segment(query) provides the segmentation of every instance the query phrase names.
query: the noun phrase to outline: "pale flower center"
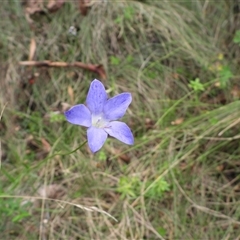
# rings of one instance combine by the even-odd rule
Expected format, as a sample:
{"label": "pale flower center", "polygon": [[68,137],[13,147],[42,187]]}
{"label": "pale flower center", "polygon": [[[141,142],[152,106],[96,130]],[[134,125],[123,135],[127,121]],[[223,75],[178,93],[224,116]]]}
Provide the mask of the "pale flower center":
{"label": "pale flower center", "polygon": [[96,116],[92,115],[92,126],[93,126],[97,128],[104,128],[108,122],[109,121],[106,121],[102,115],[98,115]]}

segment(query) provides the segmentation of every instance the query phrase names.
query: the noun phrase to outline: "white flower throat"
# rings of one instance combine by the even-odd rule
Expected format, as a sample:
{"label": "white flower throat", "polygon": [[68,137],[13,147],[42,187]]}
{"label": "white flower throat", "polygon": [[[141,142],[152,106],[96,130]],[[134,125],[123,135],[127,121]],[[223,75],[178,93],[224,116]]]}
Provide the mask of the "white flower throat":
{"label": "white flower throat", "polygon": [[104,118],[102,114],[101,115],[97,115],[97,116],[92,115],[92,126],[96,127],[97,128],[104,128],[106,126],[107,122]]}

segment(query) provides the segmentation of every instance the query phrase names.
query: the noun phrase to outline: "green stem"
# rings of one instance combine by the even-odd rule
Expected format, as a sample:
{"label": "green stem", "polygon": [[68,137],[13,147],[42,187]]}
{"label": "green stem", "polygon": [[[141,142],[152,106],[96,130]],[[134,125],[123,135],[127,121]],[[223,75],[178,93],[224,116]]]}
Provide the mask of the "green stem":
{"label": "green stem", "polygon": [[87,140],[85,140],[82,144],[75,149],[69,152],[65,153],[63,153],[59,152],[54,154],[47,157],[38,164],[31,169],[34,169],[42,165],[43,163],[52,158],[59,155],[62,156],[70,155],[71,154],[82,148],[87,142]]}
{"label": "green stem", "polygon": [[75,152],[83,147],[87,142],[87,140],[85,140],[81,145],[72,151],[67,153],[61,154],[59,153],[55,155],[63,155],[61,156],[69,155]]}

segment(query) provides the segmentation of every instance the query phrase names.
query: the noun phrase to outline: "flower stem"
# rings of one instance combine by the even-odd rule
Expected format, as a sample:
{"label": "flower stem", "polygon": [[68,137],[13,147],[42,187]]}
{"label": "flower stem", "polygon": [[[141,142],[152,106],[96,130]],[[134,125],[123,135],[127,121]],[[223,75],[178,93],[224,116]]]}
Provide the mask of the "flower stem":
{"label": "flower stem", "polygon": [[69,152],[65,153],[58,152],[54,154],[47,157],[41,161],[36,165],[33,167],[32,168],[32,169],[37,168],[43,164],[43,163],[52,158],[59,155],[62,156],[70,155],[71,154],[82,148],[87,142],[87,140],[85,140],[82,144],[75,149]]}
{"label": "flower stem", "polygon": [[69,155],[75,152],[83,147],[87,142],[87,140],[85,140],[81,145],[72,151],[67,153],[61,154],[60,153],[58,154],[55,155],[60,155],[64,156],[65,155]]}

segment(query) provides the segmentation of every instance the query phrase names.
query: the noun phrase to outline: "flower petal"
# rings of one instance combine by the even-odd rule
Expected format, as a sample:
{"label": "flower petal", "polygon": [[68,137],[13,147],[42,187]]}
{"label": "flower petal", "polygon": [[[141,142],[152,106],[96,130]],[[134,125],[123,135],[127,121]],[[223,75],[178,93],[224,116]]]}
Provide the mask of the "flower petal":
{"label": "flower petal", "polygon": [[87,127],[90,127],[91,125],[91,114],[89,110],[85,105],[81,104],[74,106],[64,113],[65,117],[66,117],[67,121],[73,124],[79,125]]}
{"label": "flower petal", "polygon": [[132,133],[129,127],[125,123],[117,121],[112,121],[114,122],[110,122],[104,129],[109,135],[117,139],[126,144],[133,145],[134,141],[134,138]]}
{"label": "flower petal", "polygon": [[132,97],[130,93],[124,92],[126,93],[122,93],[114,97],[109,99],[104,106],[103,113],[104,111],[104,117],[108,120],[116,120],[122,117],[125,113],[132,100]]}
{"label": "flower petal", "polygon": [[93,115],[97,115],[99,114],[103,111],[103,107],[107,100],[107,94],[104,86],[99,80],[95,79],[91,84],[89,89],[86,101],[86,104],[89,109]]}
{"label": "flower petal", "polygon": [[102,147],[106,140],[108,135],[107,134],[102,128],[90,127],[87,131],[88,144],[91,151],[94,153],[96,152]]}

